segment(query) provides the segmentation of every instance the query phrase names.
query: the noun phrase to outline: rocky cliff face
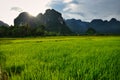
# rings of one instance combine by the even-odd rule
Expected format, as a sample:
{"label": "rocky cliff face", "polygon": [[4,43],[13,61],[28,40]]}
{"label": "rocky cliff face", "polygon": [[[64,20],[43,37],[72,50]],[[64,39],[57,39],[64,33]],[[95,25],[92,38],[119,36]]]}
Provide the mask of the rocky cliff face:
{"label": "rocky cliff face", "polygon": [[49,31],[63,33],[63,34],[66,33],[70,33],[70,30],[66,25],[62,17],[61,13],[58,12],[53,9],[50,9],[46,10],[47,11],[43,14],[39,14],[37,17],[38,23],[41,23],[45,25],[46,26],[46,30]]}
{"label": "rocky cliff face", "polygon": [[45,25],[45,28],[47,31],[60,33],[63,34],[70,33],[71,31],[70,30],[66,25],[62,17],[61,13],[58,12],[53,9],[47,9],[49,10],[45,10],[47,11],[43,14],[40,13],[39,15],[35,17],[31,16],[29,16],[29,14],[25,12],[21,13],[14,21],[14,25],[17,26],[19,26],[26,25],[26,24],[32,27],[38,26],[41,25]]}
{"label": "rocky cliff face", "polygon": [[24,12],[20,14],[19,15],[14,21],[14,25],[17,26],[21,26],[30,25],[28,26],[32,27],[36,26],[36,18],[32,16],[28,13],[26,12]]}

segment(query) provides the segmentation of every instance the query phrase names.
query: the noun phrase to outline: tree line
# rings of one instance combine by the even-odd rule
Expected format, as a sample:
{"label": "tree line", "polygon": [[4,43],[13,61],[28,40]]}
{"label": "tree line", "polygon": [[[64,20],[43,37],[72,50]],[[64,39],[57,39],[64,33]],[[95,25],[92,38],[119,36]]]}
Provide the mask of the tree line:
{"label": "tree line", "polygon": [[[21,37],[34,36],[34,37],[37,36],[57,36],[62,35],[64,34],[60,34],[58,31],[58,33],[54,32],[51,32],[46,30],[44,25],[42,25],[35,27],[31,27],[27,25],[25,26],[8,26],[10,27],[6,26],[0,26],[0,37]],[[96,33],[97,32],[93,29],[91,28],[87,30],[86,33],[88,35],[92,35]],[[70,33],[72,34],[68,34],[71,35],[78,35],[75,33]]]}
{"label": "tree line", "polygon": [[45,26],[43,25],[41,25],[37,27],[21,26],[17,27],[19,26],[9,26],[11,27],[4,26],[0,26],[0,37],[20,37],[33,36],[42,36],[47,35],[47,31],[45,31]]}

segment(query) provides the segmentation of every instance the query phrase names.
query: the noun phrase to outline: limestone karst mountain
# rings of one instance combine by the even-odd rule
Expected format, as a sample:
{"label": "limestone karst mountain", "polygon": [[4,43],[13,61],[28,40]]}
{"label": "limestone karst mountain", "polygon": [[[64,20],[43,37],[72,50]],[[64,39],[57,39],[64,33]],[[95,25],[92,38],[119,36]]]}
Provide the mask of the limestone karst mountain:
{"label": "limestone karst mountain", "polygon": [[63,18],[62,17],[61,13],[60,13],[53,9],[47,9],[45,13],[44,14],[40,13],[38,16],[34,17],[30,15],[26,12],[21,13],[14,21],[14,25],[17,26],[29,25],[31,27],[36,27],[40,25],[44,25],[46,30],[50,32],[54,32],[62,34],[66,34],[71,33],[70,29],[68,28]]}
{"label": "limestone karst mountain", "polygon": [[90,28],[94,29],[96,32],[96,33],[101,34],[120,34],[120,21],[119,21],[114,18],[113,18],[109,21],[105,20],[104,22],[102,19],[95,19],[90,22],[86,22],[79,20],[72,19],[66,20],[66,23],[67,25],[71,30],[72,31],[75,33],[77,33],[81,34],[86,33],[86,31]]}
{"label": "limestone karst mountain", "polygon": [[30,25],[28,26],[32,27],[36,26],[36,18],[32,16],[28,13],[27,12],[23,12],[21,13],[20,13],[18,17],[15,19],[14,20],[14,26],[21,26]]}

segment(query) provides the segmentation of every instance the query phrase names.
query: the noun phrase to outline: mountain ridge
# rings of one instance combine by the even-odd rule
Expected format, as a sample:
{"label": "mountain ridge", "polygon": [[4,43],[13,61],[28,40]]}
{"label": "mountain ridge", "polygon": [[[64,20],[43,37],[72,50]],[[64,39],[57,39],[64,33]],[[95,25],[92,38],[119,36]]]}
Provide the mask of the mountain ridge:
{"label": "mountain ridge", "polygon": [[25,12],[24,12],[20,14],[19,14],[17,18],[15,18],[14,23],[15,26],[19,26],[28,25],[32,27],[36,26],[43,25],[45,26],[45,30],[53,32],[56,32],[62,34],[71,33],[70,29],[69,29],[67,25],[66,27],[66,24],[62,16],[62,14],[53,9],[47,9],[45,13],[43,14],[41,13],[36,16],[37,17],[30,16]]}
{"label": "mountain ridge", "polygon": [[91,28],[95,30],[97,34],[120,34],[120,21],[116,20],[118,19],[113,18],[112,19],[108,21],[106,20],[98,19],[94,19],[90,22],[80,21],[82,20],[70,19],[66,20],[66,23],[69,28],[75,33],[81,34],[85,34],[89,28]]}

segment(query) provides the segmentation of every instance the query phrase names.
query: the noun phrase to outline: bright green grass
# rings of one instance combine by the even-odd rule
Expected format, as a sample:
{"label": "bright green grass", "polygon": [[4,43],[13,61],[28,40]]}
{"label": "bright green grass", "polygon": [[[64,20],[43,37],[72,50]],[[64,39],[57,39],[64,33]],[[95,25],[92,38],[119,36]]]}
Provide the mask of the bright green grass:
{"label": "bright green grass", "polygon": [[36,38],[15,38],[11,39],[6,38],[0,39],[0,62],[2,66],[2,68],[8,72],[10,76],[9,77],[10,80],[120,80],[120,37],[76,37],[69,37],[65,36],[67,37],[56,37]]}

